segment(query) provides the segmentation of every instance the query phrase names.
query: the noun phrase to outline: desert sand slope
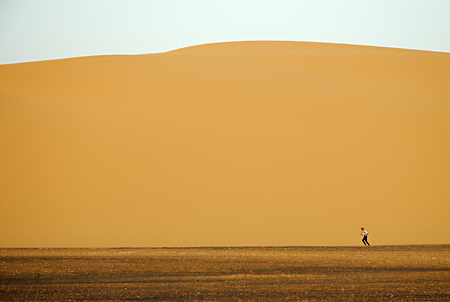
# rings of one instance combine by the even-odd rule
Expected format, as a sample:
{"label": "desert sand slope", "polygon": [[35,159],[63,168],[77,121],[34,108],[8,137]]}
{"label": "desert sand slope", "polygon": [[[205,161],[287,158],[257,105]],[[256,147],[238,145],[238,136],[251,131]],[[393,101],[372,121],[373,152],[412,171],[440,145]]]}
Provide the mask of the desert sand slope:
{"label": "desert sand slope", "polygon": [[331,44],[288,42],[237,42],[197,46],[162,54],[130,56],[101,56],[0,66],[0,246],[192,246],[217,245],[360,245],[359,227],[367,227],[373,244],[441,244],[450,242],[448,215],[450,208],[450,54],[407,50]]}

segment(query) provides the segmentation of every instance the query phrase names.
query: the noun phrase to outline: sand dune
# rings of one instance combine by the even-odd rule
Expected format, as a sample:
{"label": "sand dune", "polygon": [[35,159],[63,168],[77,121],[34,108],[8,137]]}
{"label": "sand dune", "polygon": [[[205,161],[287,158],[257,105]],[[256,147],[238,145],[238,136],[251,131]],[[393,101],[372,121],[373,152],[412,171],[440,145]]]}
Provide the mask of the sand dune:
{"label": "sand dune", "polygon": [[238,245],[360,245],[359,227],[367,227],[371,244],[441,244],[450,242],[449,206],[450,194],[450,54],[360,46],[291,42],[236,42],[197,46],[161,54],[129,56],[100,56],[0,66],[0,247],[77,246],[193,246]]}

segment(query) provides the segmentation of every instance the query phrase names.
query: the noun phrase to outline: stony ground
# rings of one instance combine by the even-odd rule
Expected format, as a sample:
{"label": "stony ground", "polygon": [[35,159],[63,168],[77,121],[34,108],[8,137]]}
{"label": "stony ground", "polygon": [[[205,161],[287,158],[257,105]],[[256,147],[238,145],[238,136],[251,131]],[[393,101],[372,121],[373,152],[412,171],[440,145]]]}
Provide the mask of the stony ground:
{"label": "stony ground", "polygon": [[174,301],[186,300],[197,301],[217,300],[286,301],[384,301],[450,301],[450,245],[424,246],[337,247],[297,247],[179,248],[79,249],[0,249],[0,301],[7,301],[100,301],[145,300]]}

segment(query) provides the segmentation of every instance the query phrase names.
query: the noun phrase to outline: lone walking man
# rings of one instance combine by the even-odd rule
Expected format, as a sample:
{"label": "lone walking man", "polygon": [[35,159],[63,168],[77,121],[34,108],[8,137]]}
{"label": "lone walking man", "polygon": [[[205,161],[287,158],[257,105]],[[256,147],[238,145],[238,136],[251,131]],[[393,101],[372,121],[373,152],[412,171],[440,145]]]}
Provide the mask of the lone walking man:
{"label": "lone walking man", "polygon": [[361,228],[362,234],[360,235],[364,236],[362,240],[362,241],[364,244],[365,245],[371,246],[370,245],[368,241],[367,242],[367,237],[369,233],[363,228]]}

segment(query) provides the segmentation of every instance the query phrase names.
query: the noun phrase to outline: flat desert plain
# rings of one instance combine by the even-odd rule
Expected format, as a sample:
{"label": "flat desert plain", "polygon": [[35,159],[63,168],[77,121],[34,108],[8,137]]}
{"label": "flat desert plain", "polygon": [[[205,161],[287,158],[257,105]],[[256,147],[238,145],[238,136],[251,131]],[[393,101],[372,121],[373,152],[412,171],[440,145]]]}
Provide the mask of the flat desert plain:
{"label": "flat desert plain", "polygon": [[408,246],[344,247],[228,247],[172,248],[24,249],[0,249],[0,301],[29,301],[33,300],[58,301],[107,301],[148,300],[171,301],[190,300],[194,301],[231,300],[265,301],[269,300],[320,301],[450,301],[450,245],[413,245]]}

